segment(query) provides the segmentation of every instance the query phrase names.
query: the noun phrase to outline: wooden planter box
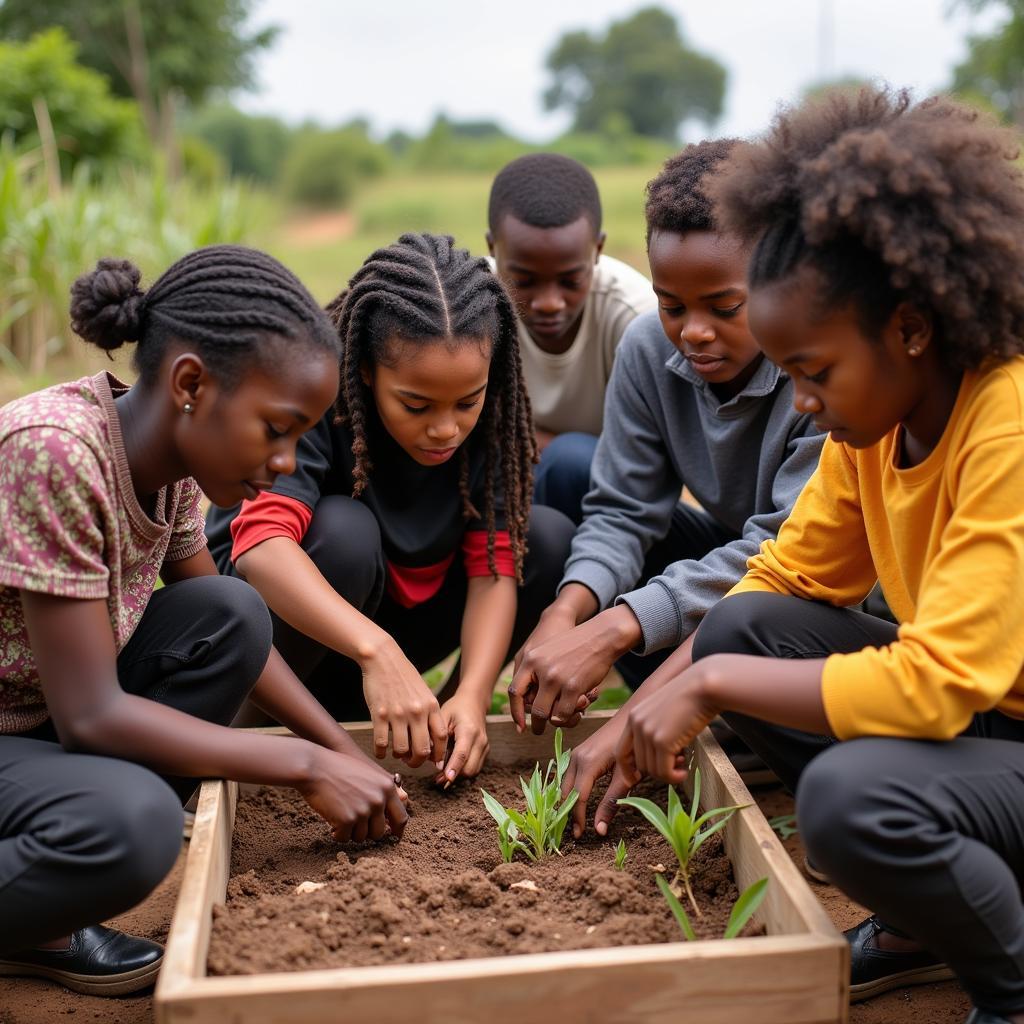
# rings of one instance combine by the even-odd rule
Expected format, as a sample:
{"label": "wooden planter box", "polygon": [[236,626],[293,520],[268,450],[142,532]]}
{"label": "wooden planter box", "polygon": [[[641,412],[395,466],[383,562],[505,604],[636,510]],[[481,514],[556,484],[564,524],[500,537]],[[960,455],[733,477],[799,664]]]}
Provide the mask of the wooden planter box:
{"label": "wooden planter box", "polygon": [[[225,900],[238,786],[209,780],[202,788],[188,857],[155,997],[156,1024],[281,1024],[300,1021],[317,1024],[472,1024],[501,1021],[621,1024],[843,1024],[847,1021],[849,949],[755,805],[736,814],[724,830],[724,843],[740,889],[768,875],[768,893],[755,918],[768,932],[764,937],[620,947],[419,964],[208,978],[206,967],[213,904]],[[696,747],[705,806],[753,803],[750,795],[710,732],[704,731]],[[512,764],[527,758],[545,761],[550,757],[552,736],[517,735],[510,720],[497,716],[488,720],[492,764]],[[566,737],[575,745],[594,731],[610,713],[592,713]],[[371,748],[371,727],[362,724],[346,727],[365,750]]]}

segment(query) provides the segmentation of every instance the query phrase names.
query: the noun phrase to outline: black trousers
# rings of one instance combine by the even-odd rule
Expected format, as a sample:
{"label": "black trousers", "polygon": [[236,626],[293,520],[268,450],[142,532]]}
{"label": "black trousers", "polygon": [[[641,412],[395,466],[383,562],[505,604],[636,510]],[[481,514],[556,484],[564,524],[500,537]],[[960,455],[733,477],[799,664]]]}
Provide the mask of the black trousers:
{"label": "black trousers", "polygon": [[[726,529],[704,511],[679,502],[674,508],[669,531],[665,537],[653,545],[647,554],[641,576],[641,584],[661,574],[674,562],[690,559],[699,560],[713,550],[735,539],[737,535]],[[631,652],[624,655],[616,662],[616,667],[631,690],[636,690],[674,651],[676,647],[669,647],[644,656]]]}
{"label": "black trousers", "polygon": [[[866,737],[844,742],[782,728],[744,716],[725,714],[726,722],[796,791],[798,823],[809,857],[844,892],[948,962],[977,1007],[1002,1015],[1024,1011],[1024,910],[1020,891],[1024,878],[1024,722],[992,711],[975,716],[965,733],[948,742]],[[780,658],[814,658],[888,644],[896,640],[896,625],[866,614],[785,596],[758,593],[737,595],[720,602],[704,619],[695,643],[695,659],[720,651]]]}
{"label": "black trousers", "polygon": [[[196,787],[197,778],[162,777],[139,765],[116,758],[64,751],[49,721],[26,734],[0,736],[0,954],[31,946],[117,915],[144,899],[172,868],[182,843],[182,803]],[[117,659],[118,679],[123,689],[212,722],[228,725],[264,669],[271,645],[271,623],[260,595],[242,581],[220,577],[200,577],[155,591],[136,631]]]}
{"label": "black trousers", "polygon": [[[365,505],[346,496],[326,496],[319,501],[301,546],[338,594],[391,635],[414,666],[421,672],[443,660],[459,645],[462,615],[467,591],[467,580],[460,556],[456,555],[440,590],[432,599],[408,609],[396,603],[386,593],[386,567],[378,522]],[[336,719],[351,721],[370,718],[363,694],[361,673],[357,663],[313,640],[274,615],[274,644],[293,670]],[[510,659],[535,626],[543,609],[553,600],[575,529],[569,518],[554,509],[534,505],[531,511],[523,586],[519,588],[516,617],[509,653]]]}

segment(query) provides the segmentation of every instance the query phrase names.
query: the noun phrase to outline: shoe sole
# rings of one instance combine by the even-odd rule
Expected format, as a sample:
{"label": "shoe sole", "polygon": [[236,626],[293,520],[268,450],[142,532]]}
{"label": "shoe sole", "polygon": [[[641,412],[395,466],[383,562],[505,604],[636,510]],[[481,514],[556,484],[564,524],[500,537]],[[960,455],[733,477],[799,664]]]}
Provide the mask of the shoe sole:
{"label": "shoe sole", "polygon": [[29,977],[39,977],[52,981],[81,994],[103,996],[116,996],[129,994],[153,985],[157,978],[162,962],[162,958],[153,963],[134,970],[105,976],[82,974],[40,965],[24,964],[0,961],[0,976]]}
{"label": "shoe sole", "polygon": [[920,984],[933,983],[952,979],[955,977],[951,969],[945,964],[938,964],[931,967],[914,969],[896,973],[873,981],[850,986],[850,1003],[857,1003],[894,989]]}

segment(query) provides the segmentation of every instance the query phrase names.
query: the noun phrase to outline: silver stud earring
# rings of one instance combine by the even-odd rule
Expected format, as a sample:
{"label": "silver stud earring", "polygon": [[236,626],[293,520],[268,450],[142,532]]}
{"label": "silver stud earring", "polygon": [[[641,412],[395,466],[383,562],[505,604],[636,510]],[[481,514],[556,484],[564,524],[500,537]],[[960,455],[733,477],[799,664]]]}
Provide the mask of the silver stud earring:
{"label": "silver stud earring", "polygon": [[183,412],[186,414],[190,414],[193,412],[194,408],[193,404],[187,401],[183,406]]}
{"label": "silver stud earring", "polygon": [[908,355],[917,357],[916,356],[920,355],[921,351],[920,347],[914,346],[908,349]]}

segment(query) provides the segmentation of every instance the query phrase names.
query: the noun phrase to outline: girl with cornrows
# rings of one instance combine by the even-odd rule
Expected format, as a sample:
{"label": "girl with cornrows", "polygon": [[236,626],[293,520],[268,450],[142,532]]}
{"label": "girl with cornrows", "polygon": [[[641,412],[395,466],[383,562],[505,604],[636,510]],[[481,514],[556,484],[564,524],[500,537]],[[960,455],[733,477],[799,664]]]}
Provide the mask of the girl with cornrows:
{"label": "girl with cornrows", "polygon": [[[721,220],[756,243],[749,267],[749,324],[768,357],[792,374],[796,406],[829,431],[819,465],[775,540],[767,540],[732,593],[710,610],[697,632],[691,669],[670,676],[662,688],[631,709],[616,759],[629,779],[643,773],[678,782],[685,773],[682,752],[717,712],[796,790],[798,819],[810,866],[876,914],[849,931],[852,999],[955,974],[973,1000],[970,1024],[1024,1023],[1024,630],[1020,621],[1024,573],[1024,194],[1014,138],[946,99],[912,106],[906,96],[864,89],[783,113],[765,141],[742,148],[712,186]],[[877,580],[899,625],[853,610]]]}
{"label": "girl with cornrows", "polygon": [[[83,339],[108,351],[135,340],[138,383],[129,388],[106,372],[31,394],[0,409],[0,821],[0,975],[39,975],[90,994],[119,995],[153,984],[162,956],[161,946],[95,924],[143,900],[170,869],[181,846],[183,804],[201,778],[212,776],[296,788],[344,840],[401,835],[407,815],[397,781],[359,751],[273,650],[266,604],[250,586],[218,575],[203,537],[200,490],[218,504],[233,505],[294,469],[297,438],[320,418],[337,390],[337,339],[325,315],[294,276],[269,256],[238,246],[215,246],[186,255],[144,293],[138,270],[126,261],[104,260],[72,287],[71,325]],[[228,727],[247,696],[302,737],[298,741],[239,732]]]}
{"label": "girl with cornrows", "polygon": [[[335,406],[299,444],[297,470],[266,493],[229,511],[213,510],[206,529],[221,570],[242,575],[263,595],[274,615],[275,643],[297,674],[338,718],[372,718],[376,751],[382,757],[388,747],[413,767],[429,759],[439,769],[439,781],[478,773],[489,749],[484,723],[497,675],[552,598],[574,532],[570,519],[552,509],[530,506],[535,446],[520,361],[513,305],[486,262],[456,247],[450,237],[406,233],[398,242],[371,255],[328,309],[341,337],[341,385]],[[441,708],[419,674],[461,645],[461,673],[457,691]]]}

